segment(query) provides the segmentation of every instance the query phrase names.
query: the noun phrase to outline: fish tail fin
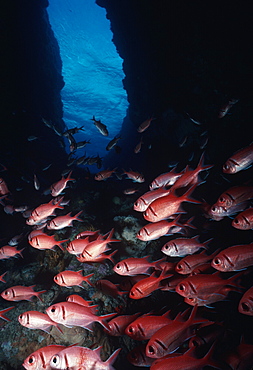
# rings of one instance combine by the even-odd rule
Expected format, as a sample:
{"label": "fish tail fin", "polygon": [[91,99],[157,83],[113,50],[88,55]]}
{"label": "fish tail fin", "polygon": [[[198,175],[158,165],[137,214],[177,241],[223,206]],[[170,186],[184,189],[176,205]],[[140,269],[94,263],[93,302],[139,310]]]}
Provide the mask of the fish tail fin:
{"label": "fish tail fin", "polygon": [[116,313],[110,313],[112,314],[108,314],[96,317],[99,319],[97,320],[105,329],[110,330],[108,323],[105,321],[112,318],[118,314]]}
{"label": "fish tail fin", "polygon": [[78,217],[83,211],[82,209],[81,211],[79,211],[74,217],[73,215],[74,219],[74,220],[82,222],[84,221],[82,219]]}
{"label": "fish tail fin", "polygon": [[64,249],[62,245],[61,244],[69,241],[69,239],[65,239],[65,240],[56,241],[56,245],[63,251],[64,251]]}
{"label": "fish tail fin", "polygon": [[200,184],[197,183],[192,186],[184,193],[183,197],[184,201],[190,202],[191,203],[202,204],[202,202],[194,199],[189,196],[194,192],[195,188]]}
{"label": "fish tail fin", "polygon": [[204,165],[204,156],[205,152],[203,152],[201,156],[198,164],[197,169],[200,171],[206,170],[213,167],[213,165]]}
{"label": "fish tail fin", "polygon": [[118,250],[117,249],[115,250],[110,254],[109,255],[105,255],[106,258],[104,259],[109,259],[114,265],[115,263],[115,262],[113,258],[112,257],[116,254]]}
{"label": "fish tail fin", "polygon": [[9,321],[12,321],[3,314],[9,311],[15,307],[16,306],[12,306],[5,309],[1,310],[0,311],[0,317],[6,321],[11,322]]}
{"label": "fish tail fin", "polygon": [[93,287],[94,286],[89,280],[89,278],[93,276],[95,274],[93,273],[90,274],[83,277],[83,280],[89,284],[89,285]]}
{"label": "fish tail fin", "polygon": [[121,350],[121,348],[118,348],[118,349],[114,351],[110,357],[103,363],[108,366],[106,368],[109,370],[114,370],[114,368],[112,366],[116,359],[118,355]]}
{"label": "fish tail fin", "polygon": [[43,291],[35,292],[35,294],[41,302],[43,302],[42,297],[41,299],[40,295],[47,292],[46,290],[41,290]]}
{"label": "fish tail fin", "polygon": [[22,249],[18,251],[18,254],[23,258],[22,252],[25,248],[26,247],[22,248]]}

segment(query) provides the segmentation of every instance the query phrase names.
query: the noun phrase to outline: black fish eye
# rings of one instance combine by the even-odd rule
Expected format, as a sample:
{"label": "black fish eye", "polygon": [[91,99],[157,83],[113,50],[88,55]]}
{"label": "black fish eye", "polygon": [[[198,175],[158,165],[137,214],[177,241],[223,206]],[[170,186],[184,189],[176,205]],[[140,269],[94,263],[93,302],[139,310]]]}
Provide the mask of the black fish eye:
{"label": "black fish eye", "polygon": [[117,264],[116,267],[118,270],[120,268],[120,264]]}
{"label": "black fish eye", "polygon": [[236,217],[234,220],[235,225],[236,224],[240,223],[239,222],[239,221]]}
{"label": "black fish eye", "polygon": [[224,197],[220,197],[219,200],[220,202],[224,202],[225,200],[225,198]]}
{"label": "black fish eye", "polygon": [[149,346],[148,348],[150,354],[151,352],[151,354],[155,353],[155,351],[153,347],[154,346]]}
{"label": "black fish eye", "polygon": [[21,319],[22,319],[22,314],[18,317]]}
{"label": "black fish eye", "polygon": [[180,264],[176,266],[178,267],[177,268],[180,270],[182,269],[182,265]]}
{"label": "black fish eye", "polygon": [[243,311],[248,312],[250,311],[250,307],[249,306],[246,302],[242,302],[241,305],[241,306],[243,310]]}
{"label": "black fish eye", "polygon": [[32,357],[29,357],[28,361],[31,365],[34,361],[34,356],[30,356]]}
{"label": "black fish eye", "polygon": [[180,284],[179,286],[179,290],[184,291],[185,289],[185,288],[184,284]]}
{"label": "black fish eye", "polygon": [[55,357],[57,356],[53,357],[52,362],[55,363],[57,362],[57,357]]}
{"label": "black fish eye", "polygon": [[221,263],[220,259],[219,258],[215,258],[213,261],[213,263],[217,265]]}
{"label": "black fish eye", "polygon": [[128,330],[131,334],[132,333],[134,332],[133,327],[129,327]]}
{"label": "black fish eye", "polygon": [[51,310],[51,312],[55,312],[57,310],[53,307]]}

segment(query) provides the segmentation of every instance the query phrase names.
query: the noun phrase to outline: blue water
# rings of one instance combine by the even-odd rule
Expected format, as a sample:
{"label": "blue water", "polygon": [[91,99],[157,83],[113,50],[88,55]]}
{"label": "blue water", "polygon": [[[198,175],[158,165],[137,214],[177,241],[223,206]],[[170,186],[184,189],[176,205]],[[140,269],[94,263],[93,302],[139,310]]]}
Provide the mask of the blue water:
{"label": "blue water", "polygon": [[[122,60],[117,53],[115,46],[112,41],[112,33],[110,29],[110,22],[106,18],[105,10],[97,5],[94,0],[49,0],[48,12],[51,25],[59,44],[63,67],[63,76],[65,85],[62,91],[62,97],[64,113],[64,120],[68,128],[84,126],[84,131],[79,131],[74,137],[76,141],[90,140],[90,144],[76,152],[76,157],[87,156],[97,156],[104,157],[107,152],[105,148],[110,140],[118,135],[128,106],[126,92],[123,88],[122,80],[124,76],[122,69]],[[107,126],[109,133],[107,137],[101,135],[91,120],[93,115]]]}

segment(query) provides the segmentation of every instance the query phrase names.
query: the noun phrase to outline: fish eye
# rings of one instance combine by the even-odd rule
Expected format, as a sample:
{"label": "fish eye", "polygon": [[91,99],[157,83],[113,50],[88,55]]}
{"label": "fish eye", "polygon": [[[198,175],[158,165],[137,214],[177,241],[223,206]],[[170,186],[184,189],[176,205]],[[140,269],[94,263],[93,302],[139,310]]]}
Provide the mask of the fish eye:
{"label": "fish eye", "polygon": [[19,317],[19,319],[22,319],[23,315],[22,317],[22,313]]}
{"label": "fish eye", "polygon": [[148,351],[150,354],[154,354],[155,352],[155,350],[153,346],[148,346]]}
{"label": "fish eye", "polygon": [[215,206],[211,208],[211,211],[215,212],[217,209],[217,207]]}
{"label": "fish eye", "polygon": [[185,285],[183,284],[179,284],[179,290],[181,291],[185,291]]}
{"label": "fish eye", "polygon": [[182,264],[178,264],[177,267],[178,270],[182,270],[183,267]]}
{"label": "fish eye", "polygon": [[134,296],[134,292],[132,291],[130,291],[130,295]]}
{"label": "fish eye", "polygon": [[120,264],[117,264],[116,267],[118,269],[120,269]]}
{"label": "fish eye", "polygon": [[54,356],[51,361],[52,361],[52,363],[56,364],[58,361],[58,356]]}
{"label": "fish eye", "polygon": [[222,261],[218,258],[215,258],[213,261],[213,262],[215,265],[219,265],[221,262]]}
{"label": "fish eye", "polygon": [[224,197],[220,197],[219,200],[219,201],[223,203],[224,201],[225,203],[225,198]]}
{"label": "fish eye", "polygon": [[241,305],[243,311],[248,312],[250,311],[250,307],[246,302],[242,302]]}
{"label": "fish eye", "polygon": [[29,364],[33,364],[35,361],[35,357],[34,356],[30,356],[28,360]]}
{"label": "fish eye", "polygon": [[134,329],[131,325],[128,329],[128,332],[133,333],[134,333]]}
{"label": "fish eye", "polygon": [[53,307],[51,308],[51,312],[55,313],[54,312],[57,310],[55,309],[57,308]]}
{"label": "fish eye", "polygon": [[240,221],[236,218],[232,221],[236,224],[240,223],[238,222]]}

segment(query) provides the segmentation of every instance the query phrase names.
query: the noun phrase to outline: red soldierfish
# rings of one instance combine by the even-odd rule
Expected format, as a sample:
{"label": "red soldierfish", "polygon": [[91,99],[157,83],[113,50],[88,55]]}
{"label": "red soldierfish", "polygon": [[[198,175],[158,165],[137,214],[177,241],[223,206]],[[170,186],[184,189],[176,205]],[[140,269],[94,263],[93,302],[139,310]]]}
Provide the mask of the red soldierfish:
{"label": "red soldierfish", "polygon": [[227,190],[221,194],[219,198],[214,205],[215,206],[220,206],[225,207],[226,211],[233,206],[237,205],[253,198],[253,186],[236,186]]}
{"label": "red soldierfish", "polygon": [[83,222],[83,220],[77,217],[84,211],[79,211],[75,216],[71,216],[71,212],[70,211],[67,215],[61,216],[56,217],[49,222],[47,226],[48,229],[59,230],[66,227],[73,226],[72,223],[74,220]]}
{"label": "red soldierfish", "polygon": [[114,174],[117,168],[112,169],[114,170],[108,170],[110,169],[104,170],[103,170],[95,174],[94,179],[98,181],[106,180],[107,179],[112,176],[113,172]]}
{"label": "red soldierfish", "polygon": [[41,369],[46,370],[51,370],[50,361],[52,357],[53,356],[60,351],[66,348],[66,346],[58,345],[48,345],[50,346],[43,347],[32,353],[25,359],[22,365],[27,370],[37,370]]}
{"label": "red soldierfish", "polygon": [[247,290],[243,295],[240,301],[238,306],[238,310],[240,313],[248,315],[253,316],[253,286]]}
{"label": "red soldierfish", "polygon": [[221,369],[220,365],[211,359],[212,354],[213,356],[214,344],[209,350],[205,356],[201,358],[193,357],[191,354],[195,352],[195,348],[191,348],[182,355],[178,356],[173,353],[173,356],[166,358],[160,360],[162,361],[156,361],[151,365],[150,370],[165,370],[169,369],[178,370],[200,370],[204,369],[208,365],[216,368]]}
{"label": "red soldierfish", "polygon": [[7,245],[0,248],[0,260],[7,259],[13,257],[17,257],[15,256],[20,255],[22,258],[22,251],[25,249],[17,250],[17,248],[13,246],[11,246]]}
{"label": "red soldierfish", "polygon": [[60,208],[58,209],[63,209],[64,207],[60,205],[64,197],[61,197],[55,205],[54,203],[54,199],[53,199],[48,203],[42,204],[34,209],[29,217],[26,222],[29,225],[35,225],[36,223],[40,223],[41,221],[54,214],[55,209]]}
{"label": "red soldierfish", "polygon": [[1,297],[6,300],[11,301],[17,301],[26,300],[31,301],[33,296],[34,296],[38,297],[41,301],[40,294],[46,293],[46,290],[38,291],[40,292],[36,292],[32,289],[36,286],[34,285],[28,287],[24,286],[13,286],[5,290],[1,293]]}
{"label": "red soldierfish", "polygon": [[219,293],[221,289],[228,286],[232,286],[236,287],[239,285],[235,281],[239,278],[238,274],[233,276],[228,279],[223,279],[217,275],[217,273],[212,274],[200,274],[189,276],[181,281],[176,287],[176,292],[184,297],[199,297],[204,294],[205,295],[216,293]]}
{"label": "red soldierfish", "polygon": [[33,237],[29,240],[29,244],[33,247],[37,249],[44,250],[48,249],[52,249],[56,246],[58,246],[63,252],[64,250],[64,248],[60,245],[63,243],[68,241],[68,239],[62,240],[59,241],[55,240],[54,235],[50,236],[46,234],[43,233]]}
{"label": "red soldierfish", "polygon": [[172,321],[169,317],[170,310],[164,314],[159,316],[147,314],[145,314],[140,317],[136,319],[126,327],[125,332],[125,334],[132,338],[132,339],[140,341],[150,339],[152,336],[156,331],[172,322]]}
{"label": "red soldierfish", "polygon": [[116,315],[115,313],[101,316],[97,316],[93,314],[89,307],[84,306],[76,303],[70,302],[61,302],[52,305],[46,309],[46,312],[50,318],[54,321],[63,325],[67,327],[79,326],[84,328],[92,332],[92,326],[93,322],[98,322],[108,330],[108,325],[106,321]]}
{"label": "red soldierfish", "polygon": [[137,131],[140,133],[144,132],[150,125],[152,121],[156,119],[157,118],[152,117],[144,121],[138,126]]}
{"label": "red soldierfish", "polygon": [[109,330],[106,330],[107,333],[112,336],[121,336],[125,334],[125,330],[127,326],[133,322],[139,315],[140,317],[140,313],[134,313],[136,314],[128,315],[121,315],[116,317],[112,319],[108,322]]}
{"label": "red soldierfish", "polygon": [[150,190],[152,190],[163,187],[172,186],[176,181],[183,173],[183,172],[178,173],[174,172],[175,168],[175,166],[172,170],[166,173],[164,173],[155,178],[149,186]]}
{"label": "red soldierfish", "polygon": [[136,200],[133,207],[134,210],[140,212],[144,212],[148,207],[154,200],[167,195],[170,193],[170,189],[160,188],[153,190],[145,193]]}
{"label": "red soldierfish", "polygon": [[51,195],[55,197],[62,193],[62,191],[66,188],[68,180],[69,181],[75,181],[75,179],[71,178],[72,171],[70,171],[70,172],[65,179],[63,175],[62,178],[62,179],[52,185],[51,184],[50,190],[51,188]]}
{"label": "red soldierfish", "polygon": [[93,301],[88,301],[83,298],[80,295],[74,294],[71,295],[66,298],[66,301],[71,302],[72,302],[85,306],[93,307],[97,307],[97,305],[90,306],[90,305],[92,302]]}
{"label": "red soldierfish", "polygon": [[241,270],[253,265],[253,243],[248,244],[231,246],[223,250],[214,257],[210,265],[217,270],[224,272],[231,271],[236,271]]}
{"label": "red soldierfish", "polygon": [[6,321],[10,322],[11,320],[3,314],[9,311],[15,307],[13,306],[10,307],[6,308],[7,309],[0,310],[0,318],[1,318]]}
{"label": "red soldierfish", "polygon": [[183,232],[184,230],[183,225],[181,225],[177,222],[180,217],[180,214],[178,217],[171,221],[163,220],[147,224],[139,230],[136,236],[139,240],[146,241],[154,240],[159,238],[165,235],[171,235],[175,233]]}
{"label": "red soldierfish", "polygon": [[94,351],[89,348],[77,346],[70,346],[61,351],[56,354],[51,358],[50,365],[52,369],[67,370],[67,369],[80,370],[92,369],[97,370],[114,370],[113,366],[112,366],[116,359],[120,350],[120,349],[115,350],[111,356],[105,361],[101,361],[100,355],[101,347],[97,347]]}
{"label": "red soldierfish", "polygon": [[152,292],[161,288],[162,288],[161,281],[166,278],[167,278],[173,275],[168,275],[163,270],[158,278],[155,273],[155,272],[151,275],[148,277],[141,280],[135,284],[134,285],[131,289],[129,293],[129,297],[133,299],[140,299],[149,296]]}
{"label": "red soldierfish", "polygon": [[113,268],[114,272],[115,272],[120,275],[127,276],[132,276],[140,274],[148,274],[150,273],[150,269],[153,268],[161,270],[159,266],[162,261],[164,261],[164,259],[157,260],[157,261],[152,262],[148,262],[149,256],[145,256],[147,257],[140,258],[136,258],[132,257],[122,260],[116,264]]}
{"label": "red soldierfish", "polygon": [[74,271],[66,270],[61,272],[54,276],[54,280],[56,284],[66,287],[79,286],[83,288],[82,282],[84,281],[88,283],[90,286],[94,286],[93,285],[89,280],[90,277],[94,275],[93,273],[85,276],[82,275],[82,269],[78,271]]}
{"label": "red soldierfish", "polygon": [[94,114],[92,119],[91,119],[94,123],[94,124],[102,135],[104,136],[108,136],[108,131],[106,125],[101,122],[101,120],[96,120]]}
{"label": "red soldierfish", "polygon": [[202,264],[212,260],[216,254],[220,251],[218,250],[211,255],[206,255],[204,250],[200,254],[188,255],[187,256],[182,258],[177,264],[175,268],[175,271],[181,274],[190,274],[197,266],[202,265]]}
{"label": "red soldierfish", "polygon": [[55,326],[61,331],[61,330],[56,323],[49,318],[47,314],[42,313],[38,311],[26,311],[19,315],[18,320],[21,325],[30,329],[40,329],[46,332],[47,333],[49,333],[49,329],[50,329],[52,325]]}
{"label": "red soldierfish", "polygon": [[233,154],[225,163],[223,166],[223,172],[227,174],[234,174],[242,170],[248,169],[252,164],[253,160],[253,143],[250,144],[250,145],[246,147],[241,149]]}
{"label": "red soldierfish", "polygon": [[240,212],[244,210],[248,207],[249,204],[248,201],[247,201],[233,205],[227,209],[226,208],[222,206],[218,206],[215,204],[211,206],[205,207],[206,209],[205,208],[206,215],[212,219],[212,220],[219,221],[223,219],[225,217],[229,217],[233,215],[238,212]]}
{"label": "red soldierfish", "polygon": [[199,236],[198,235],[191,238],[179,238],[171,240],[165,244],[163,246],[161,250],[163,253],[171,257],[183,257],[190,254],[193,254],[202,248],[207,249],[206,245],[211,239],[208,240],[200,244],[197,240]]}
{"label": "red soldierfish", "polygon": [[195,306],[192,311],[187,321],[182,322],[182,320],[177,317],[167,325],[163,327],[154,333],[148,342],[146,348],[146,356],[153,358],[160,358],[170,353],[172,353],[188,339],[194,334],[195,330],[196,324],[205,323],[209,320],[198,318],[194,318],[197,310],[197,306]]}
{"label": "red soldierfish", "polygon": [[213,167],[213,165],[203,165],[204,161],[204,153],[202,153],[199,163],[196,168],[197,169],[191,170],[187,166],[184,171],[181,175],[176,181],[170,190],[185,187],[189,185],[193,185],[198,183],[198,176],[201,171],[206,170]]}
{"label": "red soldierfish", "polygon": [[234,218],[232,222],[232,226],[238,229],[243,230],[248,230],[253,229],[253,208],[249,208],[240,213]]}
{"label": "red soldierfish", "polygon": [[166,196],[159,198],[155,200],[150,204],[146,210],[143,215],[146,220],[151,222],[155,222],[163,220],[168,218],[176,214],[176,213],[180,213],[185,212],[181,208],[182,202],[188,202],[195,203],[199,204],[200,202],[188,197],[194,191],[197,184],[196,184],[189,189],[181,196],[177,196],[173,190],[170,194]]}
{"label": "red soldierfish", "polygon": [[143,175],[137,172],[135,172],[130,169],[130,171],[126,171],[124,170],[123,174],[127,175],[127,177],[135,182],[142,183],[146,180],[145,179]]}

